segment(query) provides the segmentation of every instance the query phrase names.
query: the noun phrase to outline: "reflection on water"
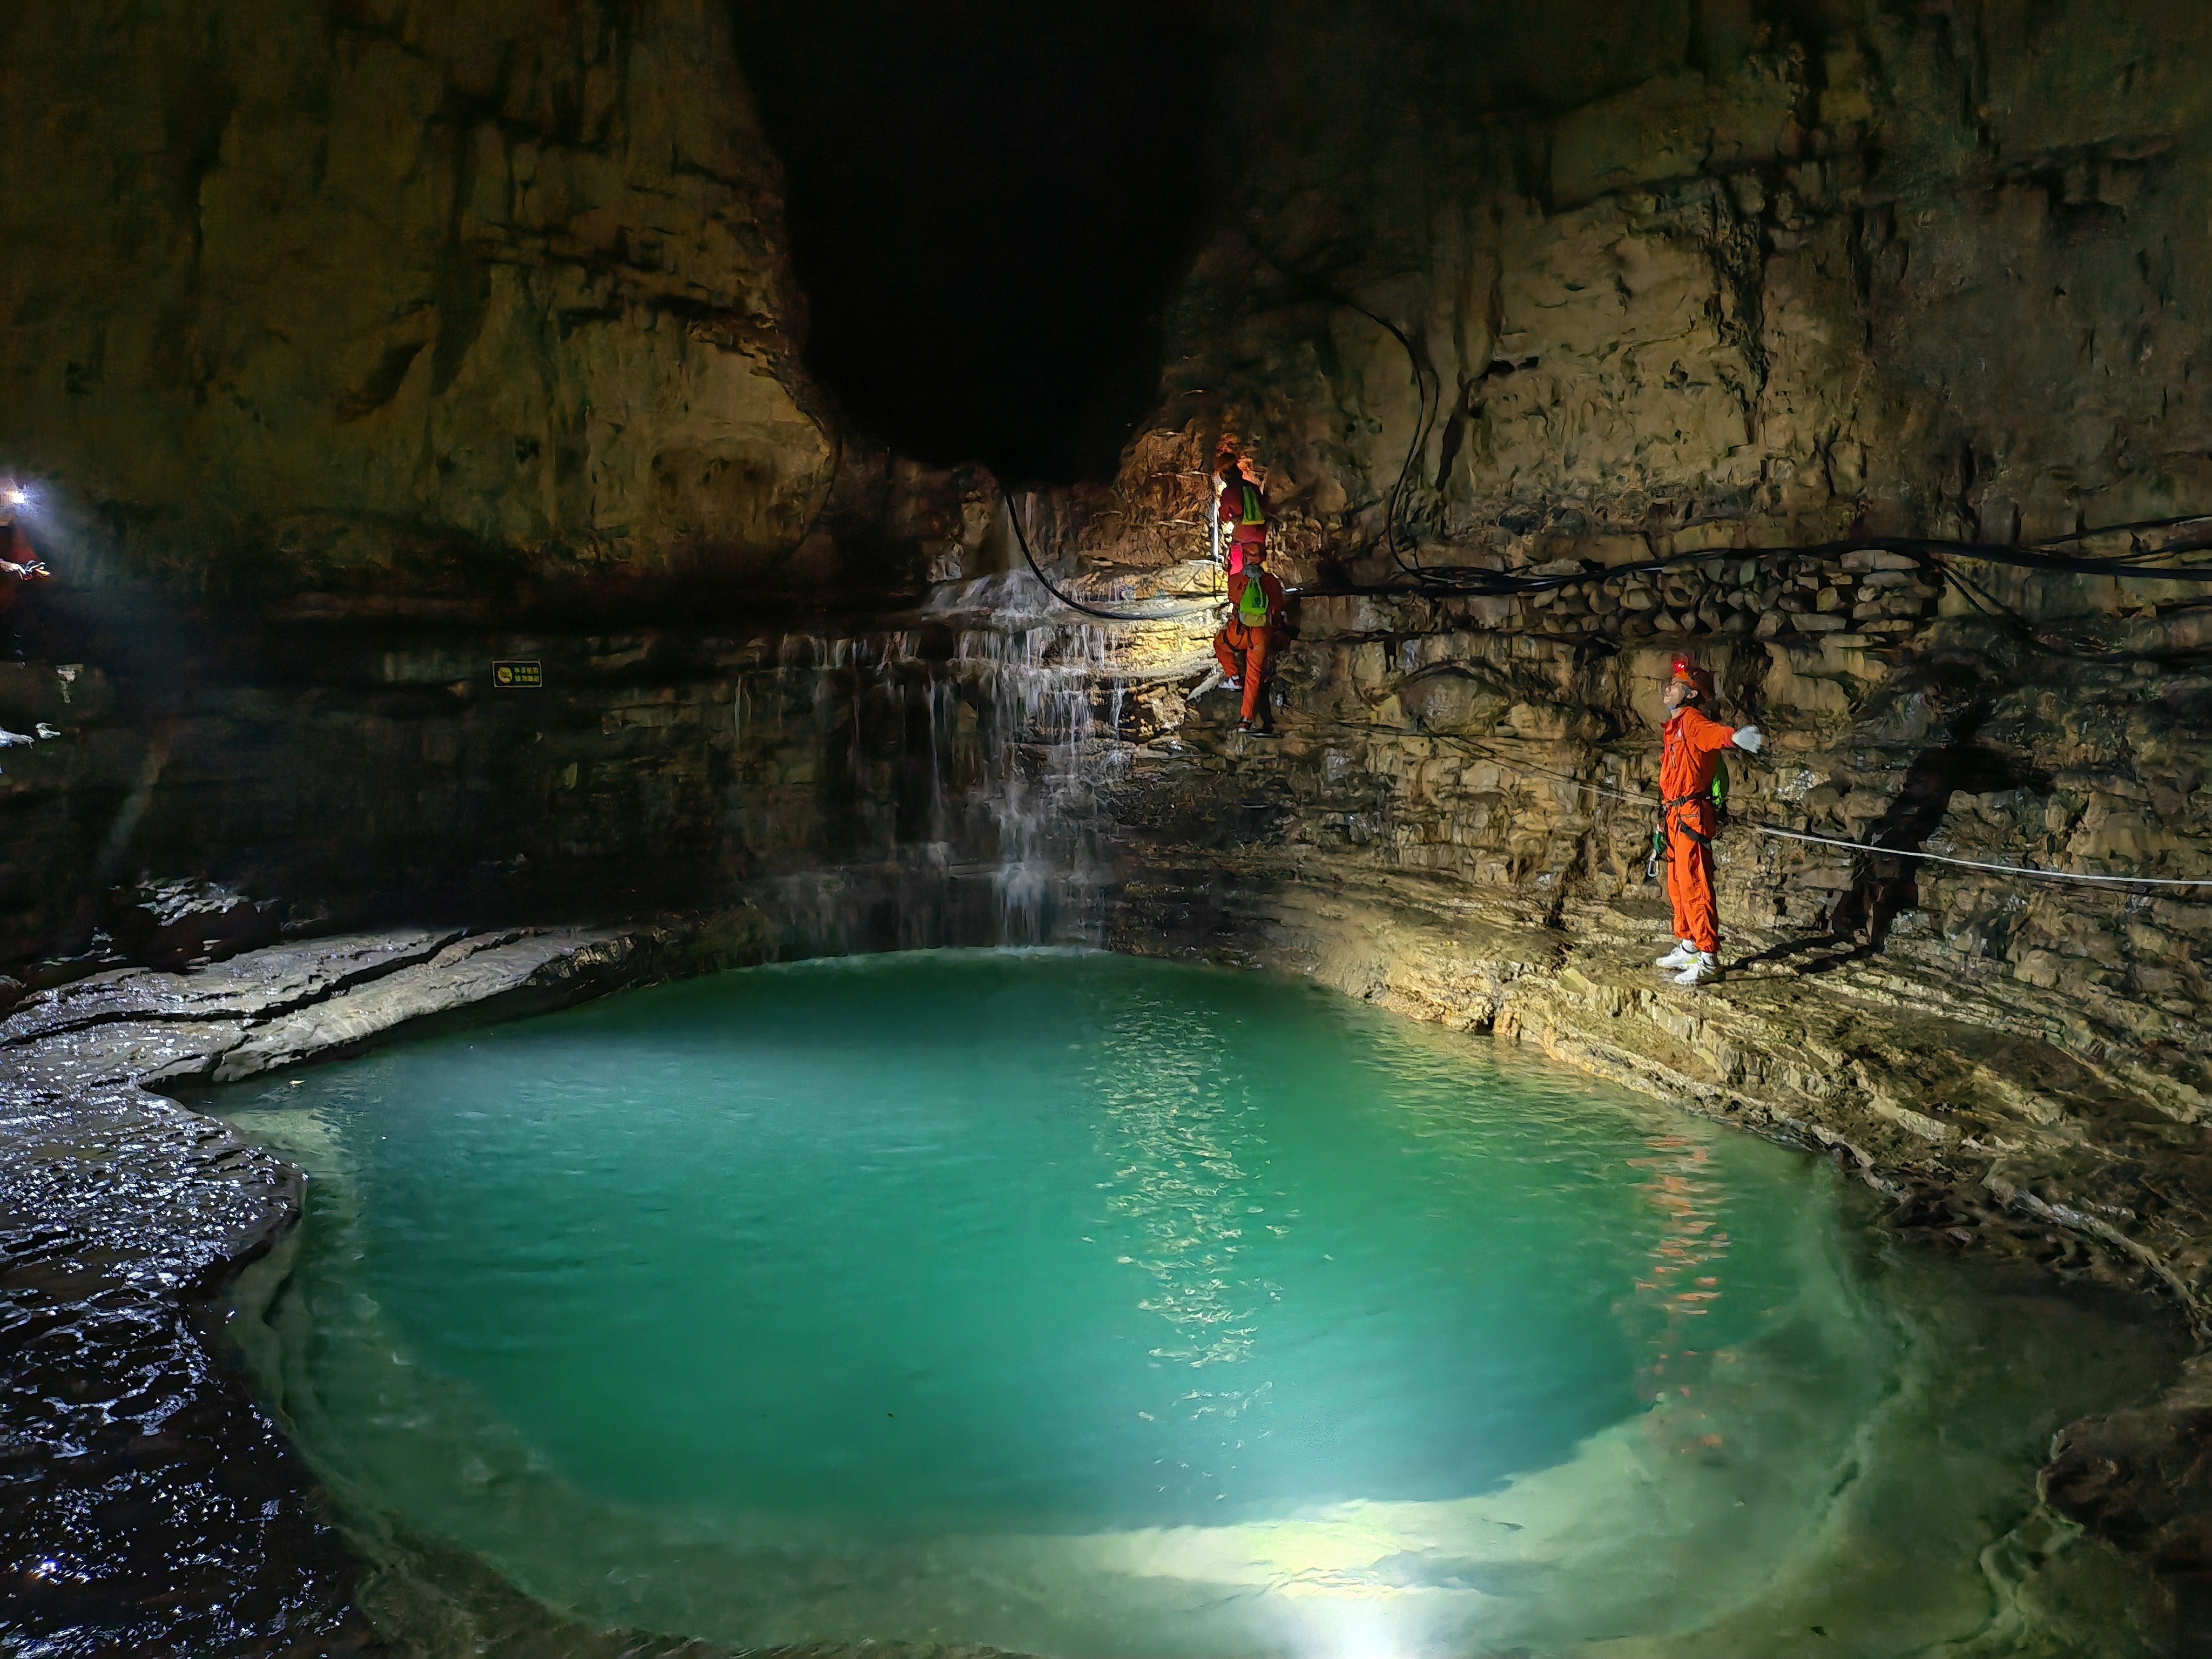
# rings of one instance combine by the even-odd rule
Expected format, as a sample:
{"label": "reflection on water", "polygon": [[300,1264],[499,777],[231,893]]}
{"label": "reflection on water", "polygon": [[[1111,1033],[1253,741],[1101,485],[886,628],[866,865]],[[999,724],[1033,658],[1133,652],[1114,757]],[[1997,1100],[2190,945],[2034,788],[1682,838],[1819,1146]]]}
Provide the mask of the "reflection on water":
{"label": "reflection on water", "polygon": [[[1279,1192],[1264,1192],[1238,1156],[1260,1154],[1267,1143],[1252,1131],[1234,1064],[1223,1051],[1223,1036],[1198,1010],[1154,995],[1133,997],[1117,1012],[1106,1054],[1089,1069],[1102,1119],[1101,1152],[1114,1164],[1106,1211],[1126,1225],[1138,1252],[1116,1258],[1149,1274],[1158,1287],[1136,1306],[1159,1317],[1171,1334],[1148,1354],[1196,1370],[1249,1358],[1261,1304],[1279,1294],[1279,1286],[1249,1276],[1237,1257],[1248,1226],[1280,1238],[1292,1218]],[[1177,1401],[1201,1413],[1233,1418],[1244,1395],[1193,1388]],[[1148,1056],[1140,1072],[1113,1058],[1133,1054]]]}
{"label": "reflection on water", "polygon": [[2038,1449],[2056,1423],[2123,1395],[2164,1359],[2158,1343],[2069,1304],[1969,1286],[1941,1263],[1884,1255],[1842,1220],[1829,1167],[1553,1074],[1500,1067],[1488,1046],[1276,981],[1073,954],[979,952],[807,965],[671,987],[242,1091],[234,1114],[311,1170],[310,1215],[292,1280],[270,1311],[255,1363],[368,1550],[393,1565],[371,1597],[400,1624],[489,1594],[451,1589],[454,1549],[479,1555],[565,1617],[753,1645],[819,1641],[974,1642],[1064,1656],[1557,1652],[1644,1655],[2137,1653],[2142,1644],[2111,1613],[2142,1589],[2032,1516]]}
{"label": "reflection on water", "polygon": [[[1723,1294],[1720,1265],[1728,1253],[1729,1235],[1719,1229],[1727,1193],[1705,1144],[1675,1133],[1650,1137],[1651,1158],[1632,1160],[1632,1167],[1650,1171],[1640,1191],[1665,1224],[1650,1251],[1649,1274],[1635,1280],[1632,1315],[1645,1357],[1638,1370],[1638,1395],[1660,1405],[1693,1399],[1716,1363],[1735,1364],[1735,1353],[1692,1346],[1702,1340],[1692,1321],[1706,1317]],[[1720,1426],[1702,1419],[1675,1425],[1684,1452],[1717,1450],[1725,1443]]]}

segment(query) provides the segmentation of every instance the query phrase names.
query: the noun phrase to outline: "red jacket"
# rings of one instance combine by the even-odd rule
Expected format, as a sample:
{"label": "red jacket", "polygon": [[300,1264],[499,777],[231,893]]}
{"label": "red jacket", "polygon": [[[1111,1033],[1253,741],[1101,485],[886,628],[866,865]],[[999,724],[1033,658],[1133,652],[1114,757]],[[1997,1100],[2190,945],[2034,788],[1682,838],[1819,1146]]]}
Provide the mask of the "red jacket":
{"label": "red jacket", "polygon": [[[1231,467],[1222,474],[1225,484],[1217,503],[1218,520],[1231,539],[1244,541],[1263,541],[1273,517],[1272,506],[1261,487],[1244,479],[1240,472]],[[1248,506],[1258,514],[1258,523],[1245,523]]]}
{"label": "red jacket", "polygon": [[1660,784],[1662,797],[1670,803],[1689,799],[1707,799],[1713,780],[1717,753],[1733,747],[1733,728],[1705,715],[1691,704],[1676,710],[1662,729],[1662,748]]}
{"label": "red jacket", "polygon": [[[38,556],[18,520],[0,531],[0,558],[16,565],[29,566],[39,562]],[[35,575],[16,576],[0,571],[0,617],[11,616],[18,599],[18,590],[33,581],[47,579],[43,572]]]}

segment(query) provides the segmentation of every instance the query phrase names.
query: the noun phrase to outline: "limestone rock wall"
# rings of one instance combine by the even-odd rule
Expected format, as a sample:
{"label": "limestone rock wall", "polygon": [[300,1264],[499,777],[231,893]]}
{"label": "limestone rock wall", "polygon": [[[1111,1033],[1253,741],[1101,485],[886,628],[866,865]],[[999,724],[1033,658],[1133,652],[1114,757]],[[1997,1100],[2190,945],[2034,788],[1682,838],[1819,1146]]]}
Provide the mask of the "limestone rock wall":
{"label": "limestone rock wall", "polygon": [[[2209,875],[2212,586],[2027,572],[1981,560],[1790,551],[1881,535],[2018,544],[2064,536],[2086,556],[2201,545],[2204,525],[2143,526],[2212,513],[2212,416],[2201,368],[2212,348],[2212,14],[2157,0],[2117,9],[2073,0],[1819,0],[1430,6],[1314,3],[1246,15],[1247,70],[1232,82],[1235,180],[1171,315],[1170,361],[1154,428],[1127,453],[1115,514],[1094,514],[1073,538],[1094,560],[1138,566],[1202,551],[1205,459],[1223,428],[1244,435],[1273,473],[1279,570],[1310,590],[1281,666],[1280,743],[1224,735],[1208,704],[1121,799],[1125,822],[1172,890],[1211,868],[1247,907],[1225,949],[1299,882],[1376,882],[1432,916],[1559,917],[1595,904],[1665,926],[1644,872],[1653,776],[1663,665],[1686,648],[1717,668],[1730,714],[1775,734],[1768,757],[1735,769],[1738,808],[1772,830],[1997,864],[2177,880]],[[1900,974],[1981,997],[1979,1019],[2007,1009],[2193,1126],[2212,1086],[2202,957],[2212,889],[2066,886],[1736,831],[1723,848],[1723,905],[1754,954],[1793,975]],[[1536,599],[1454,598],[1417,580],[1449,567],[1578,578]]]}
{"label": "limestone rock wall", "polygon": [[[1199,660],[1210,623],[1202,617],[1158,658],[1124,662],[1097,628],[941,607],[840,633],[771,627],[734,634],[674,628],[588,634],[325,623],[246,625],[119,659],[65,665],[0,664],[0,730],[52,734],[0,753],[0,999],[127,962],[184,968],[270,942],[393,917],[538,922],[641,915],[749,901],[777,930],[769,947],[784,955],[1044,940],[1084,926],[1069,910],[1091,802],[1078,753],[1115,749],[1117,732],[1151,728],[1158,680]],[[517,658],[539,665],[542,687],[501,690],[491,664]],[[971,584],[985,601],[999,597],[998,578]]]}
{"label": "limestone rock wall", "polygon": [[[1940,0],[1909,8],[1867,1],[1675,0],[1660,5],[1440,6],[1311,2],[1246,19],[1254,67],[1236,80],[1239,179],[1174,311],[1160,427],[1251,434],[1285,497],[1323,534],[1381,543],[1392,498],[1409,560],[1598,558],[1827,538],[1850,530],[2009,541],[2212,510],[2212,411],[2202,370],[2212,342],[2212,15],[2179,0]],[[2067,607],[2078,594],[2020,596]]]}
{"label": "limestone rock wall", "polygon": [[47,514],[40,534],[80,588],[151,569],[224,591],[364,590],[401,600],[693,567],[759,579],[787,562],[827,501],[842,445],[829,409],[795,363],[805,319],[782,246],[779,170],[761,141],[718,0],[503,0],[459,7],[426,0],[29,1],[0,9],[0,190],[8,226],[0,260],[0,471],[36,477]]}

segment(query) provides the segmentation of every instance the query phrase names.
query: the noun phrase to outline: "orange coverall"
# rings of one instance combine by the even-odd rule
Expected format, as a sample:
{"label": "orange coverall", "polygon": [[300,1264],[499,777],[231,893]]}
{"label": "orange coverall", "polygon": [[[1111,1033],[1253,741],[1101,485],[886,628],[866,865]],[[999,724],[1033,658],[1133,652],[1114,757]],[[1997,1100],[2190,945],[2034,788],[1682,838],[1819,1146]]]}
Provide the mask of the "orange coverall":
{"label": "orange coverall", "polygon": [[[1242,678],[1242,719],[1251,720],[1259,707],[1260,688],[1271,648],[1277,641],[1276,621],[1283,615],[1286,595],[1279,580],[1264,568],[1232,574],[1227,582],[1231,614],[1224,628],[1215,636],[1214,651],[1224,678]],[[1246,627],[1235,614],[1247,583],[1259,580],[1268,601],[1268,624],[1259,627]]]}
{"label": "orange coverall", "polygon": [[1668,864],[1668,893],[1673,906],[1674,934],[1705,953],[1717,953],[1719,933],[1711,843],[1717,825],[1711,793],[1717,753],[1733,747],[1733,728],[1701,714],[1694,706],[1685,706],[1673,714],[1663,728],[1660,781]]}

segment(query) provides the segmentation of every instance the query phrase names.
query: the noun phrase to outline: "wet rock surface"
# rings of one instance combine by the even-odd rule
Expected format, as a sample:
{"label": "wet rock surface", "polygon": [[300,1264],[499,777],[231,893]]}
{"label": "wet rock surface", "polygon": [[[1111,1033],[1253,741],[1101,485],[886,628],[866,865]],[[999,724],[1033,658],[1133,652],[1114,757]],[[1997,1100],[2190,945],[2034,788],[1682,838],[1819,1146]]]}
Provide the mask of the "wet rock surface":
{"label": "wet rock surface", "polygon": [[2150,1561],[2173,1587],[2185,1619],[2200,1630],[2212,1620],[2212,1374],[2203,1356],[2189,1362],[2182,1379],[2164,1396],[2137,1409],[2082,1420],[2061,1433],[2040,1481],[2045,1500],[2053,1509]]}
{"label": "wet rock surface", "polygon": [[358,1567],[331,1531],[303,1464],[259,1409],[207,1325],[212,1297],[241,1264],[264,1251],[296,1215],[297,1174],[205,1118],[125,1084],[68,1097],[11,1079],[0,1122],[0,1316],[6,1323],[0,1368],[0,1557],[7,1588],[0,1627],[13,1650],[41,1655],[362,1652],[372,1645],[368,1625],[351,1606]]}
{"label": "wet rock surface", "polygon": [[361,1568],[332,1530],[307,1472],[252,1395],[221,1334],[217,1299],[240,1269],[268,1252],[298,1219],[298,1173],[215,1121],[140,1085],[213,1081],[344,1051],[389,1033],[435,1029],[441,1017],[537,1011],[645,978],[725,960],[732,928],[678,922],[626,930],[407,931],[272,947],[185,975],[141,970],[109,974],[30,996],[0,1029],[0,1571],[8,1587],[0,1633],[13,1651],[39,1654],[315,1655],[370,1650],[375,1638],[355,1604]]}

